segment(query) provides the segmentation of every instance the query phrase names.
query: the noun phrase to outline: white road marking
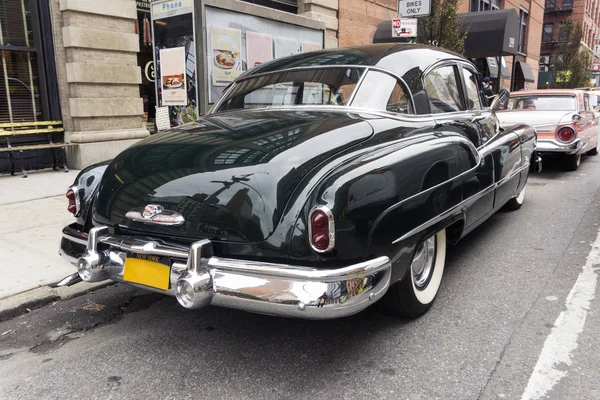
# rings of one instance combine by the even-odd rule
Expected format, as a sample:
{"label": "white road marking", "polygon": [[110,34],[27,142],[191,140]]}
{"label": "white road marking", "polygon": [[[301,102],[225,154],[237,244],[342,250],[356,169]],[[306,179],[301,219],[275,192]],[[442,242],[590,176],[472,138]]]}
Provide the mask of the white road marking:
{"label": "white road marking", "polygon": [[595,266],[600,265],[600,230],[587,258],[582,271],[566,299],[566,311],[562,312],[556,320],[550,334],[546,340],[543,348],[521,400],[535,400],[546,396],[567,373],[566,366],[570,366],[572,362],[572,353],[578,346],[577,340],[579,335],[583,330],[591,301],[594,299],[597,281],[597,272],[600,268]]}

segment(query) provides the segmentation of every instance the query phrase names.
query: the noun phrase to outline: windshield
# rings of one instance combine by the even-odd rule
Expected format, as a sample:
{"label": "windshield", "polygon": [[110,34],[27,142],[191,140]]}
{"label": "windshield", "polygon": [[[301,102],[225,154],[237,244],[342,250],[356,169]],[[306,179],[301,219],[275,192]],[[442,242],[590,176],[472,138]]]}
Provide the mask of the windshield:
{"label": "windshield", "polygon": [[[216,111],[261,108],[279,106],[315,105],[338,106],[349,106],[373,109],[398,113],[406,113],[411,111],[410,97],[401,81],[386,73],[374,70],[367,71],[362,67],[320,67],[307,69],[285,71],[252,77],[237,82],[226,96]],[[365,73],[366,75],[358,89],[357,85]]]}
{"label": "windshield", "polygon": [[510,110],[526,110],[549,111],[576,111],[576,101],[574,96],[564,95],[566,96],[547,96],[549,95],[539,96],[532,95],[530,96],[519,96],[510,98],[505,109]]}

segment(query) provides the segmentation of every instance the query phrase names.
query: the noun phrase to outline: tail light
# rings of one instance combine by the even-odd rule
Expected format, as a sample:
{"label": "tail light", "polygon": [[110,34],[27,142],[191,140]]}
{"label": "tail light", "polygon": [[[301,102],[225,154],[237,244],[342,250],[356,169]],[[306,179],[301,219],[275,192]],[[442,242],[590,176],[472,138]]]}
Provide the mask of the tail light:
{"label": "tail light", "polygon": [[80,208],[80,204],[78,190],[76,186],[73,186],[68,189],[66,196],[68,200],[68,205],[67,210],[75,216],[79,215]]}
{"label": "tail light", "polygon": [[323,253],[332,250],[335,244],[335,224],[332,212],[326,206],[317,206],[310,211],[309,218],[309,238],[312,249],[319,253]]}
{"label": "tail light", "polygon": [[564,142],[569,142],[576,138],[576,133],[574,129],[570,127],[563,127],[558,130],[557,135],[556,135],[559,141]]}

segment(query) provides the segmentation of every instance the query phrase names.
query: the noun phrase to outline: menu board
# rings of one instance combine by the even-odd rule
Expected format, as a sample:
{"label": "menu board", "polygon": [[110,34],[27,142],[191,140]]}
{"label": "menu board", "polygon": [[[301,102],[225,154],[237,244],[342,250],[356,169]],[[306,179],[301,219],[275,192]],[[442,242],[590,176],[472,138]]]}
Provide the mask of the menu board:
{"label": "menu board", "polygon": [[300,53],[298,41],[292,38],[279,37],[275,39],[275,58],[280,58]]}
{"label": "menu board", "polygon": [[250,69],[256,66],[273,59],[273,40],[271,35],[267,34],[252,32],[248,32],[246,36],[247,68]]}
{"label": "menu board", "polygon": [[163,105],[187,105],[186,76],[186,60],[185,47],[174,47],[176,48],[162,49],[159,50],[159,55],[161,62],[161,71],[162,97]]}
{"label": "menu board", "polygon": [[242,45],[241,32],[239,29],[235,29],[213,26],[211,28],[211,51],[209,59],[213,67],[212,82],[213,86],[226,86],[234,80],[242,73],[241,50]]}
{"label": "menu board", "polygon": [[303,52],[322,49],[324,40],[324,31],[291,24],[216,7],[206,6],[205,10],[206,16],[207,38],[208,98],[210,104],[214,103],[222,93],[226,86],[245,71],[271,60]]}

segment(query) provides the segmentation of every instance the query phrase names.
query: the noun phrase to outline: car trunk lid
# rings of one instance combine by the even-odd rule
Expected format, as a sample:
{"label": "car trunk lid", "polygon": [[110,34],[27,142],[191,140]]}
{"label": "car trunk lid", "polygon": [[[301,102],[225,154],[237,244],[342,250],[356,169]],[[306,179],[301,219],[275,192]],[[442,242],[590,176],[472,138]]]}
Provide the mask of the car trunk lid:
{"label": "car trunk lid", "polygon": [[[249,111],[211,116],[180,128],[150,136],[124,151],[113,160],[105,172],[99,191],[94,217],[95,222],[142,232],[191,238],[209,238],[214,241],[259,242],[272,234],[291,195],[304,176],[326,159],[367,139],[374,133],[370,125],[358,116],[340,112],[280,111]],[[181,214],[185,220],[184,224],[167,226],[153,223],[134,221],[126,217],[127,212],[148,205],[157,205],[169,211]]]}

